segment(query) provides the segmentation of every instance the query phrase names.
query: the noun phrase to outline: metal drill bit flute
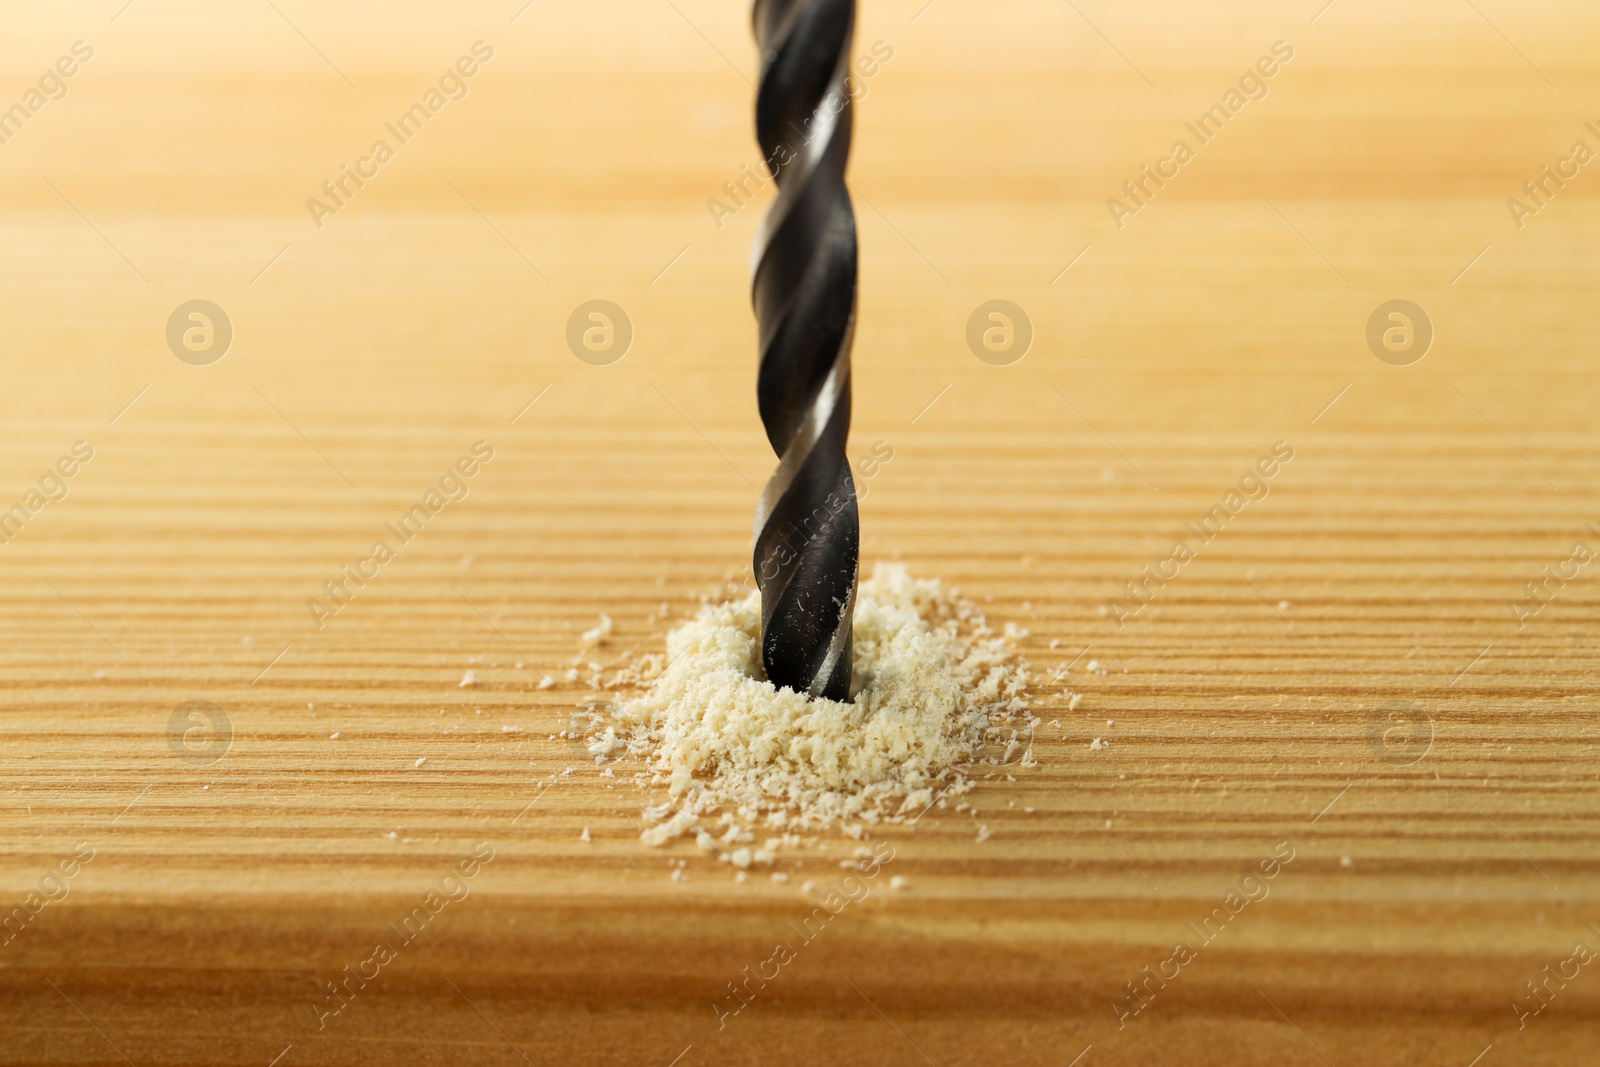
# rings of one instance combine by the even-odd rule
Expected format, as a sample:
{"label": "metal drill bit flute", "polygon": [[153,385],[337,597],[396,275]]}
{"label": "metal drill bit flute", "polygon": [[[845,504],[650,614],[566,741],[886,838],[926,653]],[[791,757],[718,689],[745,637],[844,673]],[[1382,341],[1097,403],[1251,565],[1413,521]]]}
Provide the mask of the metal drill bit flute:
{"label": "metal drill bit flute", "polygon": [[754,0],[753,25],[762,60],[756,110],[757,136],[779,191],[753,246],[752,286],[760,346],[758,409],[779,462],[761,497],[754,519],[754,565],[762,602],[762,658],[768,679],[778,686],[841,702],[850,699],[853,621],[859,553],[858,508],[846,450],[851,410],[850,354],[854,333],[857,281],[857,248],[854,216],[844,178],[851,137],[852,105],[846,82],[855,16],[855,0]]}

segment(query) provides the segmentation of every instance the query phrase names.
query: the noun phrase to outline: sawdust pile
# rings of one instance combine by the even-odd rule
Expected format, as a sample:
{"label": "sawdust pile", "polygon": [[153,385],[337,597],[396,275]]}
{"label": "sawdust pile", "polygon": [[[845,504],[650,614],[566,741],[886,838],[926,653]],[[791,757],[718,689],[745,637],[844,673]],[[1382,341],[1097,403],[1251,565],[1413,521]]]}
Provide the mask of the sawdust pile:
{"label": "sawdust pile", "polygon": [[1011,625],[996,633],[973,605],[942,589],[938,580],[914,580],[901,565],[880,565],[860,587],[854,622],[854,701],[812,700],[764,680],[760,659],[758,594],[701,608],[699,615],[670,632],[666,659],[648,657],[631,679],[640,691],[611,708],[611,723],[589,738],[598,762],[626,755],[641,759],[651,784],[667,787],[667,802],[645,809],[644,842],[658,846],[691,831],[708,839],[702,820],[717,812],[728,843],[752,839],[745,829],[758,823],[794,842],[796,834],[838,824],[858,838],[866,824],[912,820],[937,799],[970,791],[972,773],[1001,764],[1032,765],[1033,718],[1026,699],[1027,667],[1015,654],[1014,642],[1026,633]]}

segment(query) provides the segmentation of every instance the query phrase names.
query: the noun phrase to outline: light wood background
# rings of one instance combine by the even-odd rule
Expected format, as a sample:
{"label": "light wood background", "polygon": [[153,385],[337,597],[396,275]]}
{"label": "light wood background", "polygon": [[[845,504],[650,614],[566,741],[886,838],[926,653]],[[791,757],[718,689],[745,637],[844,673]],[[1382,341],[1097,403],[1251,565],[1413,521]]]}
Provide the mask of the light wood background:
{"label": "light wood background", "polygon": [[[856,44],[894,48],[860,102],[852,173],[863,252],[853,453],[893,446],[862,502],[865,560],[901,559],[1026,628],[1040,711],[1039,766],[981,784],[976,815],[945,810],[884,834],[896,857],[873,887],[720,1031],[713,1004],[805,916],[856,842],[785,855],[788,883],[741,882],[690,844],[643,848],[638,811],[660,797],[598,775],[582,745],[559,736],[595,694],[570,665],[660,649],[670,622],[746,571],[751,507],[772,464],[756,416],[747,251],[767,195],[716,227],[705,202],[756,159],[750,115],[755,64],[745,5],[692,0],[312,4],[299,0],[17,0],[4,5],[0,105],[9,106],[78,39],[95,55],[0,151],[0,510],[81,439],[95,456],[0,552],[0,918],[83,841],[95,854],[0,952],[0,1064],[508,1063],[1259,1064],[1577,1064],[1594,1055],[1600,973],[1589,964],[1518,1030],[1523,984],[1600,939],[1596,579],[1586,568],[1520,629],[1511,605],[1600,520],[1594,422],[1600,177],[1588,166],[1519,230],[1505,202],[1600,120],[1600,12],[1575,0],[1261,1],[865,2]],[[320,631],[305,606],[479,439],[496,450],[469,488]],[[1296,51],[1256,100],[1120,230],[1104,204],[1281,39]],[[1280,439],[1296,456],[1223,532],[1121,630],[1101,611]],[[304,204],[480,38],[495,58],[319,230]],[[481,841],[496,851],[470,888],[320,1031],[314,1003]],[[1111,1005],[1282,841],[1296,858],[1123,1029]],[[1025,307],[1037,340],[1015,366],[981,364],[963,340],[971,310],[996,297]],[[1415,366],[1380,363],[1363,339],[1372,309],[1400,297],[1425,307],[1438,339]],[[620,363],[591,367],[566,349],[567,316],[595,297],[623,305],[637,334]],[[167,316],[195,297],[222,305],[237,335],[219,363],[191,367],[167,350]],[[215,763],[190,762],[170,720],[190,700],[213,701],[232,725]],[[1411,701],[1417,731],[1382,735],[1395,701]],[[616,634],[594,654],[579,639],[606,612]]]}

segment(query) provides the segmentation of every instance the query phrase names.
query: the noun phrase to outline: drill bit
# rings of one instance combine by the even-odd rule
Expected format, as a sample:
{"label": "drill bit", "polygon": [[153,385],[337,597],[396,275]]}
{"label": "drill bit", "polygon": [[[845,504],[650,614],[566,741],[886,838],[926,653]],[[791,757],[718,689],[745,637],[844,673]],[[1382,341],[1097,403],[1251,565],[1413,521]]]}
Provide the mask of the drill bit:
{"label": "drill bit", "polygon": [[768,678],[774,685],[837,701],[850,700],[853,620],[859,553],[858,505],[846,450],[851,410],[850,354],[854,331],[857,281],[857,248],[854,216],[844,177],[851,136],[852,105],[847,81],[856,0],[754,0],[753,25],[762,60],[756,108],[757,137],[779,192],[752,249],[752,291],[759,336],[758,402],[761,419],[779,462],[760,499],[754,519],[754,565],[762,602],[762,659]]}

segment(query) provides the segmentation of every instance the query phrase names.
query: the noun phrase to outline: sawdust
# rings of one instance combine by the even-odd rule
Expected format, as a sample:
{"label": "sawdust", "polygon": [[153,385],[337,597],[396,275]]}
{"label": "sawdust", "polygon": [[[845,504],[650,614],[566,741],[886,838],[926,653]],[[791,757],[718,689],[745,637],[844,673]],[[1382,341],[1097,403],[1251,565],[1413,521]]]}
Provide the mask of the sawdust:
{"label": "sawdust", "polygon": [[[666,787],[667,799],[645,811],[643,841],[657,846],[693,831],[703,848],[751,841],[756,823],[783,835],[737,858],[769,863],[772,849],[799,841],[798,833],[844,823],[845,832],[859,839],[866,823],[913,821],[936,800],[969,792],[973,773],[1002,764],[1032,766],[1033,718],[1025,694],[1028,673],[1013,646],[1026,632],[1010,625],[996,633],[974,607],[933,580],[914,580],[901,565],[880,565],[860,587],[854,622],[854,701],[846,703],[810,699],[789,689],[779,690],[761,676],[758,594],[709,605],[669,634],[667,657],[643,656],[626,679],[641,690],[611,707],[610,723],[589,732],[589,749],[598,762],[630,758],[642,761],[649,785]],[[702,823],[716,812],[722,836],[713,839]]]}

